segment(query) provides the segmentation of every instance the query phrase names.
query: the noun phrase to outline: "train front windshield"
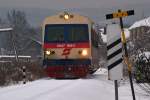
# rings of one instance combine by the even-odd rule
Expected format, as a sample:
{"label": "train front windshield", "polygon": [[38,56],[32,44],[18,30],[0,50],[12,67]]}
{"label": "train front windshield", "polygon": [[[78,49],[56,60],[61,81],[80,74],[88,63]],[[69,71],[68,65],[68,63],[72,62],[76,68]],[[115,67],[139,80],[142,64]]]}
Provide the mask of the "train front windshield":
{"label": "train front windshield", "polygon": [[89,40],[88,29],[88,25],[86,24],[67,24],[59,25],[55,24],[57,25],[46,25],[45,28],[45,35],[44,42],[87,42]]}

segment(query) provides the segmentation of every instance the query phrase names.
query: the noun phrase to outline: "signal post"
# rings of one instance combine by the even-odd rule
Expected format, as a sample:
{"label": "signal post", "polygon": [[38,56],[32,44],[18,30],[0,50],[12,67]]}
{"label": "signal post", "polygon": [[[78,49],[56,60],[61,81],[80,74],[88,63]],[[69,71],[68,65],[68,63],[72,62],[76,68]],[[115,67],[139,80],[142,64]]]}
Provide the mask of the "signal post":
{"label": "signal post", "polygon": [[[122,35],[121,33],[122,38],[122,42],[125,55],[124,60],[128,68],[129,77],[130,81],[131,90],[132,92],[133,100],[136,100],[135,96],[133,83],[132,79],[131,66],[130,61],[129,63],[129,58],[127,48],[126,40],[124,31],[123,26],[123,19],[121,18],[126,17],[132,15],[134,15],[134,10],[125,11],[121,11],[119,8],[118,12],[112,13],[113,14],[108,14],[106,15],[106,19],[108,19],[119,18],[121,30]],[[115,79],[115,88],[117,85],[117,83]],[[116,98],[116,100],[118,100],[117,94],[118,95],[117,93]],[[118,93],[118,91],[116,92]]]}

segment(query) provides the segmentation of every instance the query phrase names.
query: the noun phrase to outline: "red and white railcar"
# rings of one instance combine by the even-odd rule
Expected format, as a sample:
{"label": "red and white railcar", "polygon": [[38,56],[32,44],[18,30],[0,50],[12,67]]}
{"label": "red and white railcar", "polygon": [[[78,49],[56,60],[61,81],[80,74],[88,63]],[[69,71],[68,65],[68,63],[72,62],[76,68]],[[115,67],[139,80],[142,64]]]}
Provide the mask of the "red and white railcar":
{"label": "red and white railcar", "polygon": [[76,14],[71,14],[67,12],[65,12],[52,16],[48,17],[44,20],[43,25],[43,58],[44,56],[43,64],[46,71],[49,77],[58,78],[64,78],[81,77],[85,77],[87,74],[92,73],[98,69],[99,68],[98,61],[99,63],[98,43],[98,36],[94,30],[93,27],[94,22],[87,17]]}

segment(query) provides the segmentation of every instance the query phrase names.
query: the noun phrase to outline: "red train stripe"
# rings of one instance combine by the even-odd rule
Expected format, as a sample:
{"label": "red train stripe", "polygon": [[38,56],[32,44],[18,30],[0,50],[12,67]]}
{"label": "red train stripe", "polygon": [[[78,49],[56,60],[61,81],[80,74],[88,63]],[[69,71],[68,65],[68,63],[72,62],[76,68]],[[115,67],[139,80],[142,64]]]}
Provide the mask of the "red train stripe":
{"label": "red train stripe", "polygon": [[89,48],[90,46],[88,42],[84,43],[44,43],[44,48]]}
{"label": "red train stripe", "polygon": [[50,77],[61,78],[65,78],[65,75],[68,74],[69,76],[80,77],[85,77],[87,75],[88,71],[88,66],[77,66],[79,67],[75,66],[77,67],[73,66],[75,67],[72,66],[70,70],[66,70],[70,67],[64,66],[50,66],[45,69],[47,73],[48,76]]}

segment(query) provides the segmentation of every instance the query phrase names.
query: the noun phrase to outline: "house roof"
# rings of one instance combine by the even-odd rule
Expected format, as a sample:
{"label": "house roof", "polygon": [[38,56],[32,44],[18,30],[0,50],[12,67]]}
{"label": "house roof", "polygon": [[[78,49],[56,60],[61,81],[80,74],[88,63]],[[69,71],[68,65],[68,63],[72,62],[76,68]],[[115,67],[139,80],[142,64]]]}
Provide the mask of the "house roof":
{"label": "house roof", "polygon": [[0,32],[12,31],[14,29],[12,28],[0,28]]}
{"label": "house roof", "polygon": [[137,27],[144,26],[150,26],[150,17],[137,21],[129,28],[130,30]]}

